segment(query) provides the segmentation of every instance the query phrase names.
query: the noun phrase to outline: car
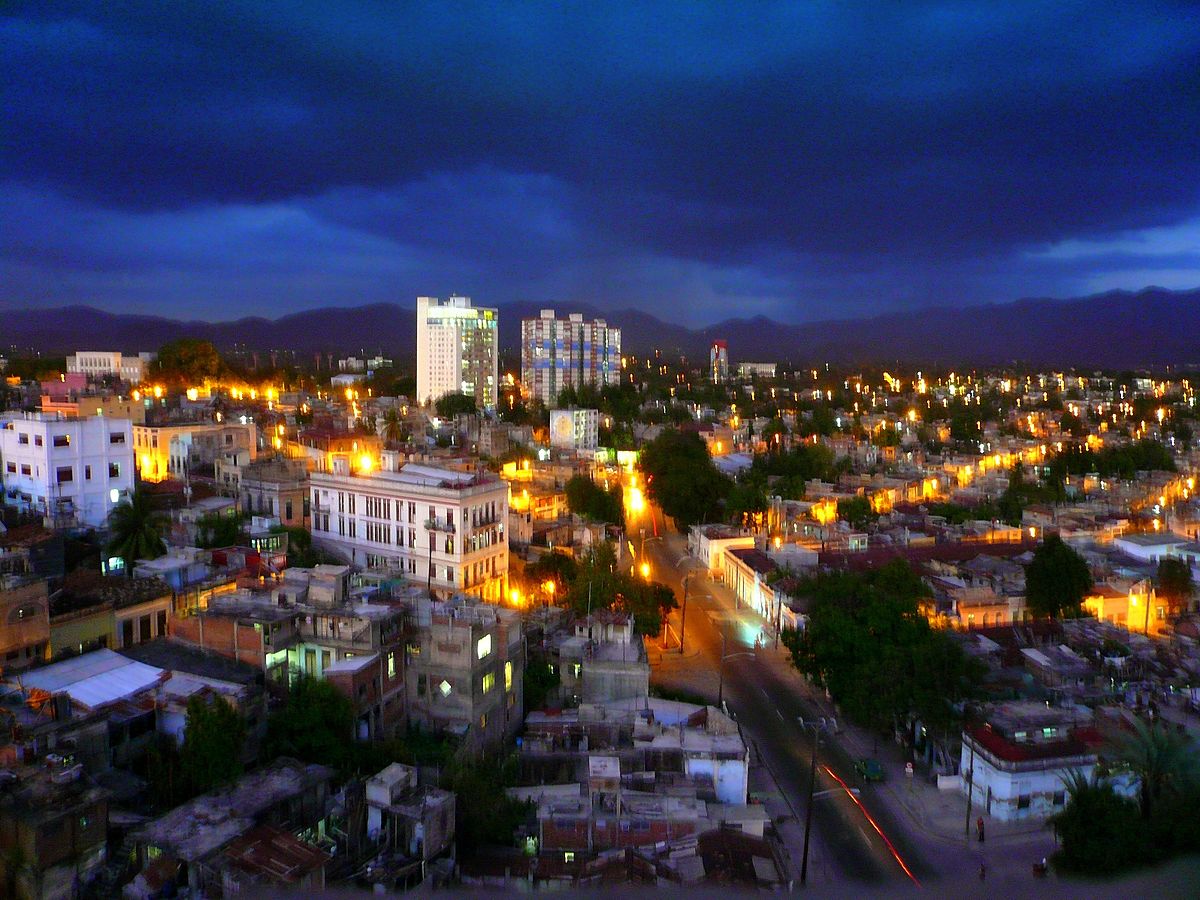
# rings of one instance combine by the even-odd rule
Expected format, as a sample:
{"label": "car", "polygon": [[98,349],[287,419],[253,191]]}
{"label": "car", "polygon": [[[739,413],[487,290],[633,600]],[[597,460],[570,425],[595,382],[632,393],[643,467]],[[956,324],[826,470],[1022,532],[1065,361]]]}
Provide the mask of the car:
{"label": "car", "polygon": [[876,759],[863,757],[857,760],[854,767],[856,772],[868,782],[876,782],[883,781],[885,777],[885,771],[880,763]]}

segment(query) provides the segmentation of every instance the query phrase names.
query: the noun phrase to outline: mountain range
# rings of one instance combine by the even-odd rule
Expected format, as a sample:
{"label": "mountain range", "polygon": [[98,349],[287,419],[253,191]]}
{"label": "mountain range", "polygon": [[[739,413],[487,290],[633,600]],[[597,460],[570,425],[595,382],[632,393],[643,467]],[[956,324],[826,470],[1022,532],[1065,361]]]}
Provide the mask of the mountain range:
{"label": "mountain range", "polygon": [[[729,320],[702,329],[690,329],[637,310],[604,311],[585,305],[557,304],[558,315],[575,312],[602,317],[622,328],[623,350],[640,354],[656,348],[703,359],[713,338],[728,340],[731,360],[778,361],[811,364],[820,362],[991,365],[1015,362],[1056,367],[1158,367],[1169,365],[1200,367],[1200,289],[1181,291],[1149,288],[1136,292],[1113,292],[1070,300],[1026,299],[1011,303],[948,308],[927,308],[860,319],[787,324],[761,317]],[[415,313],[413,305],[377,304],[351,308],[318,308],[273,319],[254,317],[222,322],[180,321],[162,317],[116,314],[85,306],[0,311],[0,346],[58,355],[84,349],[133,351],[154,349],[175,338],[189,336],[210,340],[223,350],[239,347],[249,350],[293,349],[299,353],[384,354],[409,364],[415,354]],[[519,303],[500,306],[500,341],[505,350],[519,346],[520,319],[535,316],[547,304]]]}

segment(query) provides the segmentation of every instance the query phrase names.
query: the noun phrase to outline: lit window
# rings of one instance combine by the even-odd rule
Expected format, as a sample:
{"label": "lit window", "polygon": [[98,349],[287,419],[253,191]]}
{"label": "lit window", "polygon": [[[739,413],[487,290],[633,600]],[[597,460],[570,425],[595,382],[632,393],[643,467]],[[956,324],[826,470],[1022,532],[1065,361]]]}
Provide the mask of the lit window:
{"label": "lit window", "polygon": [[489,672],[484,675],[482,679],[482,689],[483,693],[488,693],[493,689],[495,680],[494,673]]}
{"label": "lit window", "polygon": [[511,661],[505,661],[504,668],[505,691],[511,691],[512,687],[512,665]]}
{"label": "lit window", "polygon": [[448,697],[452,691],[452,685],[446,680],[444,680],[439,683],[438,688],[443,697]]}
{"label": "lit window", "polygon": [[396,656],[395,652],[389,652],[387,662],[388,677],[393,679],[396,675]]}
{"label": "lit window", "polygon": [[478,640],[477,645],[477,659],[484,659],[491,653],[492,647],[491,635],[489,633]]}

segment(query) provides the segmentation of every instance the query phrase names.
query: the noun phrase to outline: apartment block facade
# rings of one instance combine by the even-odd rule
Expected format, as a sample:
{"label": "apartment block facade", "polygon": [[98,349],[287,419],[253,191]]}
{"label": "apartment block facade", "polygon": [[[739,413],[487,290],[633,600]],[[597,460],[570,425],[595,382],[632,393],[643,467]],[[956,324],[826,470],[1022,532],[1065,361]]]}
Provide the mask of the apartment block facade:
{"label": "apartment block facade", "polygon": [[76,354],[66,357],[67,374],[82,374],[93,379],[108,377],[114,377],[133,384],[140,383],[144,378],[147,365],[156,358],[156,353],[144,352],[134,355],[126,354],[116,351],[78,351]]}
{"label": "apartment block facade", "polygon": [[26,511],[43,514],[58,526],[102,527],[112,509],[128,496],[134,486],[134,460],[131,422],[127,420],[92,417],[70,419],[43,413],[0,415],[0,482],[3,486],[3,503]]}
{"label": "apartment block facade", "polygon": [[495,409],[498,387],[498,314],[496,309],[473,306],[469,297],[453,296],[446,298],[417,297],[417,399],[422,404],[432,404],[446,394],[460,393],[475,397],[477,406],[483,409]]}
{"label": "apartment block facade", "polygon": [[312,535],[318,544],[357,566],[393,570],[443,596],[463,591],[497,603],[506,595],[508,576],[508,544],[505,530],[508,510],[508,484],[490,473],[461,471],[416,463],[399,464],[398,454],[384,452],[381,466],[364,469],[354,457],[334,457],[332,471],[310,473]]}
{"label": "apartment block facade", "polygon": [[621,369],[621,331],[600,318],[586,322],[582,314],[570,314],[567,319],[558,319],[553,309],[543,309],[538,318],[525,319],[522,323],[522,381],[524,394],[551,407],[556,405],[559,393],[567,387],[579,388],[587,385],[599,389],[619,382]]}

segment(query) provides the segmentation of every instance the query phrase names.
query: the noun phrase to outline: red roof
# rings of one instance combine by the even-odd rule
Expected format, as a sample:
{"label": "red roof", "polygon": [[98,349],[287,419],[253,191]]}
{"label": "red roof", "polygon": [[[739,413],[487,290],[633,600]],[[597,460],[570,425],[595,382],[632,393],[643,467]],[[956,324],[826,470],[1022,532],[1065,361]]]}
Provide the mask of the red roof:
{"label": "red roof", "polygon": [[[1091,737],[1095,732],[1095,728],[1075,728],[1066,739],[1053,741],[1031,742],[1015,742],[995,732],[987,726],[979,726],[967,729],[977,744],[1001,759],[1012,762],[1018,762],[1069,757],[1085,755],[1093,750],[1084,737]],[[1096,741],[1101,740],[1096,733]]]}

